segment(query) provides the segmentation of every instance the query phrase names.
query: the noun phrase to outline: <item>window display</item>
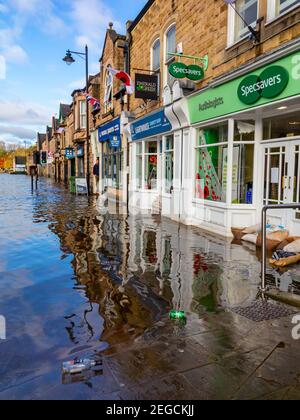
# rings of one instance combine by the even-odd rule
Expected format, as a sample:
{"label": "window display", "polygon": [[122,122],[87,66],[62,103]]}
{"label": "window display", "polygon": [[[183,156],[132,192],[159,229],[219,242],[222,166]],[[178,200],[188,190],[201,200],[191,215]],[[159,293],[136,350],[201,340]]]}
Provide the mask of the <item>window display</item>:
{"label": "window display", "polygon": [[165,154],[164,152],[165,160],[165,192],[169,194],[171,194],[173,190],[174,168],[174,137],[172,134],[171,136],[167,136],[165,140]]}

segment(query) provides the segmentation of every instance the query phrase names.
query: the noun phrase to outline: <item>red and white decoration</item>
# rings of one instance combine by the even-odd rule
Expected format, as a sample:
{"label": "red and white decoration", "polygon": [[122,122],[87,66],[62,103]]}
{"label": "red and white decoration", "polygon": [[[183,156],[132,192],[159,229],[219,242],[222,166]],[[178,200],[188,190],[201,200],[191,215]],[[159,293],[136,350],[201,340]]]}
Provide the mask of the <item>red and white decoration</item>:
{"label": "red and white decoration", "polygon": [[129,95],[133,95],[134,91],[134,87],[133,82],[130,76],[130,75],[123,71],[116,70],[110,67],[108,67],[107,70],[115,77],[121,81],[125,84],[127,94]]}

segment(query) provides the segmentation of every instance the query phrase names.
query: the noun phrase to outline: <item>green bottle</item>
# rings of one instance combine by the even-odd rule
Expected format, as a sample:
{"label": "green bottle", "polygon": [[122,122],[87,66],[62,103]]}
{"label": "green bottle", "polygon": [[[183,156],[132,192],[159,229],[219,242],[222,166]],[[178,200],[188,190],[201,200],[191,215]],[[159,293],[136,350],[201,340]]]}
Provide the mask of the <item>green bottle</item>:
{"label": "green bottle", "polygon": [[169,315],[171,320],[184,320],[186,319],[186,315],[184,311],[182,311],[172,310]]}

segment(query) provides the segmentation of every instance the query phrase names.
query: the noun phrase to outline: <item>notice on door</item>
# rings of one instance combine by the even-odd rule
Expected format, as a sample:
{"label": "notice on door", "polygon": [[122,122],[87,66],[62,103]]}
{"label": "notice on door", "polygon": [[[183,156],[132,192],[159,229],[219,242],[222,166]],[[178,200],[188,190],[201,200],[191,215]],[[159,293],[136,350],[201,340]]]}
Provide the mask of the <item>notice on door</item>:
{"label": "notice on door", "polygon": [[271,184],[279,184],[279,168],[271,168]]}

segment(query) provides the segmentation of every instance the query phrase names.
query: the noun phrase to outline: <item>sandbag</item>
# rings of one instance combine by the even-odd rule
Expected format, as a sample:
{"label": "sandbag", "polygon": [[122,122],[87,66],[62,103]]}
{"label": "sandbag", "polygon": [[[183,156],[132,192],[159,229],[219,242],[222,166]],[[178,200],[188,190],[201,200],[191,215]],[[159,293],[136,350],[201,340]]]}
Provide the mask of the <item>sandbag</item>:
{"label": "sandbag", "polygon": [[253,243],[255,246],[257,242],[257,235],[253,234],[248,234],[242,237],[242,241],[247,241],[245,242]]}
{"label": "sandbag", "polygon": [[244,229],[243,232],[245,235],[248,234],[258,234],[261,230],[261,224],[257,224],[255,225]]}
{"label": "sandbag", "polygon": [[[274,251],[279,245],[282,241],[278,241],[267,239],[266,246],[267,251]],[[257,242],[256,244],[258,248],[262,248],[262,233],[260,233],[257,238]]]}
{"label": "sandbag", "polygon": [[289,237],[289,232],[286,230],[280,230],[266,235],[268,240],[281,242],[285,240]]}
{"label": "sandbag", "polygon": [[232,228],[232,233],[234,237],[235,240],[239,241],[246,235],[243,233],[244,229],[242,228],[243,229],[239,228]]}
{"label": "sandbag", "polygon": [[284,247],[284,251],[288,252],[292,252],[298,254],[300,254],[300,241],[299,239],[295,241]]}
{"label": "sandbag", "polygon": [[298,263],[300,260],[300,254],[298,254],[298,255],[287,258],[284,258],[277,261],[277,260],[270,259],[270,264],[277,267],[285,267]]}

